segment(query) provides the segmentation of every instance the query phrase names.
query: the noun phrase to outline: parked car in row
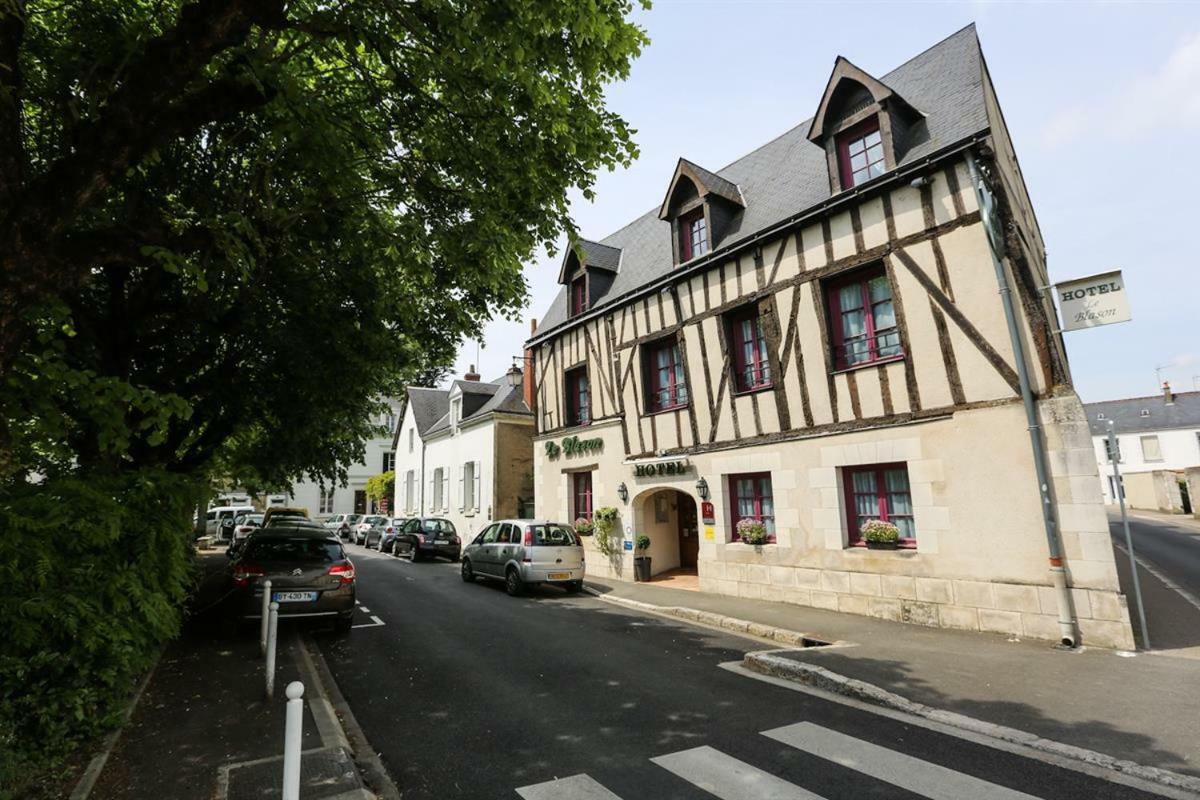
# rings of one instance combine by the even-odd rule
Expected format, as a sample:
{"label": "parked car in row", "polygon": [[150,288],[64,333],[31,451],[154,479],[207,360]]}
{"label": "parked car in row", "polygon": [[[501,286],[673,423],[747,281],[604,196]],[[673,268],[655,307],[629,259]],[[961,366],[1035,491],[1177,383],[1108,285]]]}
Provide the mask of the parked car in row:
{"label": "parked car in row", "polygon": [[238,515],[234,519],[234,544],[246,538],[254,531],[262,527],[264,520],[264,514],[256,513],[246,513]]}
{"label": "parked car in row", "polygon": [[581,541],[571,526],[550,521],[520,520],[500,520],[486,527],[462,552],[461,579],[469,583],[480,577],[504,581],[506,591],[511,595],[519,595],[531,586],[544,583],[560,585],[568,592],[577,592],[582,589],[585,570],[584,552]]}
{"label": "parked car in row", "polygon": [[444,557],[456,562],[461,556],[461,541],[452,522],[441,517],[419,517],[406,520],[396,533],[393,545],[394,555],[408,557],[414,561],[427,557]]}
{"label": "parked car in row", "polygon": [[[377,546],[380,552],[393,552],[396,536],[399,531],[407,521],[406,518],[397,517],[386,521],[383,525],[378,526],[379,534],[377,538]],[[371,546],[369,542],[367,547]]]}
{"label": "parked car in row", "polygon": [[279,604],[279,617],[320,617],[333,618],[338,631],[348,631],[352,625],[356,596],[356,571],[338,539],[314,523],[276,520],[274,524],[259,530],[246,540],[244,546],[230,553],[230,591],[236,595],[236,614],[239,621],[261,619],[264,580],[271,580],[271,600]]}
{"label": "parked car in row", "polygon": [[233,535],[234,520],[238,515],[255,512],[254,507],[249,505],[239,505],[235,506],[220,506],[207,509],[205,519],[205,536],[217,536],[223,539],[231,539]]}
{"label": "parked car in row", "polygon": [[379,515],[367,515],[362,517],[353,530],[353,540],[355,544],[365,544],[371,530],[376,526],[387,522],[389,518]]}
{"label": "parked car in row", "polygon": [[326,521],[326,526],[342,539],[347,540],[351,538],[358,524],[364,516],[360,514],[335,514]]}
{"label": "parked car in row", "polygon": [[294,518],[309,519],[309,514],[307,508],[292,508],[286,507],[274,506],[266,509],[264,513],[264,526],[270,523],[273,518]]}

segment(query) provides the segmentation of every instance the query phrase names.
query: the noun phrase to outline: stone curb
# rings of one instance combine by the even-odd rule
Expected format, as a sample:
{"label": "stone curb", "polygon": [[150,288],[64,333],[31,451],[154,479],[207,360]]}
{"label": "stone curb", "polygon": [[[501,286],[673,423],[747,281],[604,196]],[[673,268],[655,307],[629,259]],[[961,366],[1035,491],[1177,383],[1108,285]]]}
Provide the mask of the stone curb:
{"label": "stone curb", "polygon": [[1032,748],[1039,751],[1121,773],[1163,786],[1193,792],[1200,792],[1200,778],[1185,775],[1116,758],[1102,753],[1047,739],[1019,730],[921,704],[874,685],[838,674],[820,666],[782,657],[768,651],[746,653],[743,665],[750,670],[925,718],[949,726]]}
{"label": "stone curb", "polygon": [[644,612],[673,617],[711,628],[727,630],[734,633],[744,634],[794,647],[805,647],[805,641],[818,641],[823,645],[844,645],[844,642],[826,642],[810,634],[764,624],[729,616],[682,606],[663,606],[625,598],[609,596],[585,585],[585,591],[603,601],[612,604]]}
{"label": "stone curb", "polygon": [[122,712],[118,726],[104,738],[101,751],[91,759],[69,796],[69,800],[87,800],[96,784],[144,692],[157,669],[166,646],[159,650],[152,664],[141,679]]}
{"label": "stone curb", "polygon": [[375,750],[370,744],[358,723],[349,705],[341,693],[320,649],[316,647],[306,633],[297,638],[303,658],[311,668],[324,697],[330,705],[339,725],[339,731],[345,738],[354,761],[359,768],[361,776],[373,791],[363,790],[364,796],[381,800],[400,800],[401,794]]}

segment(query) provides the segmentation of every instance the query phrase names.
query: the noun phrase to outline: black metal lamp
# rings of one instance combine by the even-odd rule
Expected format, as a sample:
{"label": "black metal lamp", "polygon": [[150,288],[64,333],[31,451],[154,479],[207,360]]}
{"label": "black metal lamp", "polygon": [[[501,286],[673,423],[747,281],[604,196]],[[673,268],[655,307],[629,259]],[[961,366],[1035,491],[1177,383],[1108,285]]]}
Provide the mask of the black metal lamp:
{"label": "black metal lamp", "polygon": [[709,487],[704,477],[701,477],[696,484],[697,491],[702,500],[707,501],[710,497]]}
{"label": "black metal lamp", "polygon": [[629,493],[626,484],[622,481],[617,488],[617,493],[623,504],[628,502]]}

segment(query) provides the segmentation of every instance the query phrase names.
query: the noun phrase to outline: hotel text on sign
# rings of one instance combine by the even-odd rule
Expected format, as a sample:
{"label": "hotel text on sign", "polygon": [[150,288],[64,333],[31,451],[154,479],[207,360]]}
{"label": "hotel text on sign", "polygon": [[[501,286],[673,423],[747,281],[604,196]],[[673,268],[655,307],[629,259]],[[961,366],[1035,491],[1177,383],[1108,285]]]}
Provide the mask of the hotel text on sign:
{"label": "hotel text on sign", "polygon": [[1055,285],[1060,305],[1063,330],[1070,331],[1129,321],[1131,314],[1121,272],[1114,271],[1085,278],[1062,282]]}

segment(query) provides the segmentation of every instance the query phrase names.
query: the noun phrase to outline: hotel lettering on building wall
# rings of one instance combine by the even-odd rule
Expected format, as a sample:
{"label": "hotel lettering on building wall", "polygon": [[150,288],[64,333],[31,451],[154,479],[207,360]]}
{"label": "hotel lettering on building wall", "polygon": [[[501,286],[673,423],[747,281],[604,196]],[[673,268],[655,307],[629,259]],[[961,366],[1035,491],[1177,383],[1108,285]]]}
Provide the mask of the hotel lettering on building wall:
{"label": "hotel lettering on building wall", "polygon": [[[538,517],[573,520],[606,505],[619,510],[619,536],[649,535],[653,571],[696,571],[704,591],[826,608],[921,624],[1057,639],[1058,633],[1039,499],[1011,342],[967,159],[973,155],[998,199],[1007,242],[1005,259],[1049,455],[1055,512],[1082,641],[1095,645],[1132,646],[1128,611],[1118,583],[1086,420],[1075,392],[1050,301],[1037,288],[1048,284],[1042,239],[973,25],[960,31],[886,75],[874,77],[839,57],[813,117],[722,169],[711,171],[683,157],[664,179],[661,205],[605,239],[576,241],[562,262],[559,294],[528,343],[535,379],[534,476]],[[632,552],[623,548],[609,558],[589,553],[589,573],[632,581]],[[861,529],[871,518],[892,522],[902,534],[896,550],[866,548]],[[766,525],[766,544],[740,542],[736,524],[745,518]]]}

